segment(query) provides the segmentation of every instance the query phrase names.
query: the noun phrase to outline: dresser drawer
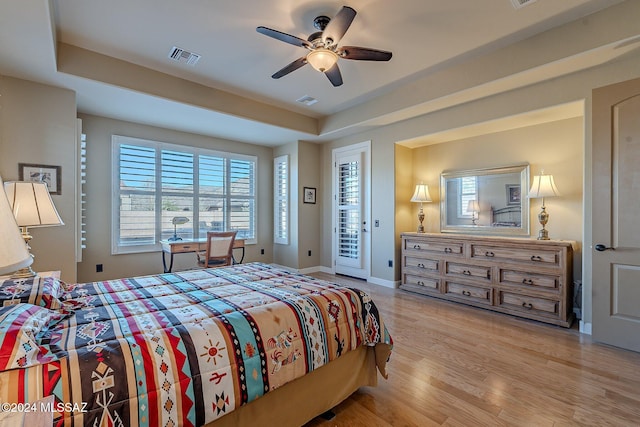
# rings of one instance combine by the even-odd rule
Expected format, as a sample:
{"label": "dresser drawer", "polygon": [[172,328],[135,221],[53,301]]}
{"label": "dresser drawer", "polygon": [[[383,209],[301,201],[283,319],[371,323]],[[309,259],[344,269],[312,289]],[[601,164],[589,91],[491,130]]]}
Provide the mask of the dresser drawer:
{"label": "dresser drawer", "polygon": [[414,238],[408,238],[404,240],[404,245],[403,250],[414,255],[421,253],[429,254],[430,253],[435,253],[459,256],[463,256],[464,252],[464,243],[457,241],[440,240],[434,239],[425,240]]}
{"label": "dresser drawer", "polygon": [[559,267],[561,258],[561,250],[533,248],[517,248],[498,246],[481,245],[471,244],[471,258],[488,260],[486,259],[492,259],[526,263],[529,265],[534,264]]}
{"label": "dresser drawer", "polygon": [[404,258],[404,267],[415,269],[418,271],[423,271],[426,273],[438,273],[440,270],[439,265],[439,261],[427,258],[423,258],[413,257],[408,256]]}
{"label": "dresser drawer", "polygon": [[553,290],[557,291],[559,289],[561,282],[560,276],[552,275],[548,275],[505,269],[500,269],[499,278],[499,284],[512,285],[529,286],[537,288],[543,288],[547,290]]}
{"label": "dresser drawer", "polygon": [[445,282],[444,292],[446,296],[452,297],[458,299],[462,299],[486,305],[492,305],[493,295],[493,288],[487,288],[447,281]]}
{"label": "dresser drawer", "polygon": [[451,262],[446,262],[445,272],[447,275],[460,276],[471,278],[475,280],[481,280],[491,284],[492,272],[492,268],[489,266],[482,266],[468,265]]}
{"label": "dresser drawer", "polygon": [[440,291],[440,279],[436,277],[423,276],[419,276],[410,274],[404,274],[403,280],[403,284],[420,287],[421,288],[427,288],[436,291]]}
{"label": "dresser drawer", "polygon": [[502,308],[506,308],[522,312],[549,315],[556,317],[560,315],[560,301],[555,299],[550,299],[535,297],[514,293],[499,291],[497,305]]}

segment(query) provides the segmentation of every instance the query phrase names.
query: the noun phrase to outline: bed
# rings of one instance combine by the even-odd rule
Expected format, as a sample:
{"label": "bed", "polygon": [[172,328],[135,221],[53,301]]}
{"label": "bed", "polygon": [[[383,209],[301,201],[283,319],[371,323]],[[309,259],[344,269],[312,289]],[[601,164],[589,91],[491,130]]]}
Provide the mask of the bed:
{"label": "bed", "polygon": [[0,284],[0,404],[16,416],[49,417],[55,425],[190,426],[301,425],[339,403],[361,386],[376,385],[378,371],[384,378],[393,343],[373,301],[366,293],[262,263],[255,263],[215,269],[195,270],[90,283],[67,285],[52,277],[25,281],[6,281]]}

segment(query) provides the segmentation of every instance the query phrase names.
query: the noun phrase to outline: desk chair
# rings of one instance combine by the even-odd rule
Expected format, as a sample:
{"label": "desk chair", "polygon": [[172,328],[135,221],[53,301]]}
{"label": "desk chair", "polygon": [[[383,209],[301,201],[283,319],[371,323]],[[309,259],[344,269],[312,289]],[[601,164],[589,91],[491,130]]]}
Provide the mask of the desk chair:
{"label": "desk chair", "polygon": [[196,253],[198,266],[202,268],[215,268],[225,266],[229,266],[233,264],[233,259],[232,252],[237,231],[223,232],[208,231],[207,233],[206,248],[205,252]]}

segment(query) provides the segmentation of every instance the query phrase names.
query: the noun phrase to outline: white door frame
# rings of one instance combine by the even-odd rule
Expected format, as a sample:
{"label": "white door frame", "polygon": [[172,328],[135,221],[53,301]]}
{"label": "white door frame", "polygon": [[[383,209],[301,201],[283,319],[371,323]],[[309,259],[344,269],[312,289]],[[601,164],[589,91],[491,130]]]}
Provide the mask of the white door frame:
{"label": "white door frame", "polygon": [[363,193],[361,210],[362,212],[363,225],[362,242],[362,270],[354,277],[358,277],[369,280],[371,276],[371,140],[360,143],[333,149],[332,154],[333,167],[332,174],[332,273],[336,274],[337,246],[337,182],[336,178],[337,170],[337,159],[344,154],[351,152],[358,152],[362,153],[362,172]]}

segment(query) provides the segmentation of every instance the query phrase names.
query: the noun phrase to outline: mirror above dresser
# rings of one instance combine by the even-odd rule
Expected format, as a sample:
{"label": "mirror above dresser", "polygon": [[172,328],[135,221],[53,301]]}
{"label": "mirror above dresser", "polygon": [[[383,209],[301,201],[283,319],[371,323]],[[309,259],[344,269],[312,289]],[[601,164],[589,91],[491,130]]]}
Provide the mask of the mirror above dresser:
{"label": "mirror above dresser", "polygon": [[491,235],[520,236],[529,236],[530,232],[528,188],[529,182],[529,164],[494,168],[454,171],[446,171],[441,174],[440,192],[441,208],[440,216],[442,232]]}

